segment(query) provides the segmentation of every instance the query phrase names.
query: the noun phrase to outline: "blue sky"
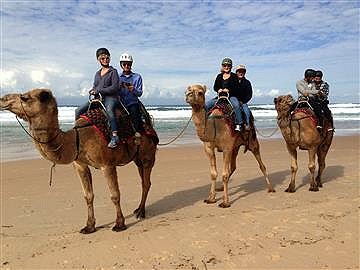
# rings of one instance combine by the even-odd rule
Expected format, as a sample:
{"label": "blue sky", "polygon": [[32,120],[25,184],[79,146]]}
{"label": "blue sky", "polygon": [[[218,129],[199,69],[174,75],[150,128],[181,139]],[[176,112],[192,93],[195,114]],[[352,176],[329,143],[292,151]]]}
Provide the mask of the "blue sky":
{"label": "blue sky", "polygon": [[119,70],[119,57],[124,51],[134,56],[134,71],[143,75],[144,93],[141,99],[145,104],[184,104],[184,91],[189,84],[202,83],[209,87],[208,97],[215,96],[212,88],[214,79],[219,71],[221,60],[225,57],[233,58],[234,64],[246,64],[248,69],[247,76],[253,84],[254,96],[251,103],[271,103],[274,95],[295,93],[295,82],[301,79],[306,68],[322,69],[324,78],[330,85],[331,102],[359,102],[359,1],[123,1],[17,1],[1,0],[1,93],[24,91],[37,87],[51,88],[61,103],[78,103],[86,100],[86,93],[92,86],[94,74],[99,67],[95,57],[97,47],[107,47],[111,53],[111,64]]}

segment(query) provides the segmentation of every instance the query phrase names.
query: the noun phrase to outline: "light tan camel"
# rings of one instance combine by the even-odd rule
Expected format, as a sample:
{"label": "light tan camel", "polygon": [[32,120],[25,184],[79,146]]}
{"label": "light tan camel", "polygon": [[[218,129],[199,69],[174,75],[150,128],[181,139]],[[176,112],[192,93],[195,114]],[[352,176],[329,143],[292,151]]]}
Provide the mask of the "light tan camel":
{"label": "light tan camel", "polygon": [[[308,151],[309,159],[308,167],[310,172],[310,191],[318,191],[320,186],[322,187],[321,177],[325,166],[325,159],[333,138],[333,133],[331,125],[328,121],[324,121],[323,134],[320,134],[309,114],[302,111],[295,112],[292,116],[290,113],[290,108],[294,101],[293,97],[289,94],[284,96],[280,96],[274,99],[275,108],[278,115],[277,119],[278,125],[286,142],[287,149],[291,157],[291,179],[288,188],[284,191],[289,192],[295,192],[295,179],[298,168],[297,159],[297,148]],[[315,181],[315,170],[316,166],[315,162],[316,154],[318,158],[318,174]]]}
{"label": "light tan camel", "polygon": [[[142,135],[140,146],[131,141],[126,144],[121,144],[115,149],[109,149],[106,143],[91,126],[74,129],[64,132],[59,128],[57,102],[49,89],[35,89],[23,94],[10,94],[6,95],[0,99],[0,109],[5,110],[9,110],[25,121],[29,122],[30,131],[37,149],[44,158],[56,164],[67,164],[72,163],[81,180],[85,199],[87,204],[88,214],[86,225],[80,232],[87,234],[95,231],[95,221],[93,201],[94,197],[91,172],[89,166],[101,169],[107,181],[111,195],[111,199],[115,206],[116,210],[116,220],[112,231],[121,231],[126,229],[125,220],[120,205],[120,194],[117,177],[116,166],[126,164],[132,161],[136,163],[142,182],[142,196],[139,206],[134,212],[137,218],[145,218],[145,205],[149,189],[151,184],[150,177],[155,160],[156,146],[152,139]],[[86,124],[85,120],[79,119],[75,124],[80,127]]]}
{"label": "light tan camel", "polygon": [[[222,177],[224,194],[223,197],[223,202],[218,205],[223,208],[230,207],[228,192],[228,182],[236,167],[236,159],[240,146],[247,144],[246,139],[247,137],[239,132],[235,133],[227,123],[223,116],[223,113],[219,110],[214,110],[208,119],[205,109],[204,110],[206,86],[204,85],[195,84],[188,87],[185,94],[186,96],[186,102],[190,104],[192,108],[192,119],[196,129],[197,135],[204,144],[204,149],[210,161],[211,186],[208,198],[204,201],[209,204],[216,202],[216,179],[218,174],[216,164],[215,148],[223,152],[223,168]],[[253,126],[248,137],[249,141],[248,147],[255,157],[264,176],[268,186],[268,192],[275,192],[267,175],[265,167],[261,159],[259,144],[256,137],[256,133]]]}

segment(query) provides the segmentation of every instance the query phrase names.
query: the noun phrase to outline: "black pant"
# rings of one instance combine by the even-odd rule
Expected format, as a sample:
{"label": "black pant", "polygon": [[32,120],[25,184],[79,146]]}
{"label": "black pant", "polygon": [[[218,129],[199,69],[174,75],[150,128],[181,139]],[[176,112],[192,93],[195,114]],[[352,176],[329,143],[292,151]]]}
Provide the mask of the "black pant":
{"label": "black pant", "polygon": [[311,105],[318,120],[318,124],[319,126],[323,126],[323,125],[322,108],[320,103],[318,99],[314,98],[310,98],[309,101],[310,105]]}
{"label": "black pant", "polygon": [[128,105],[127,109],[129,113],[135,129],[136,131],[140,132],[144,131],[143,124],[141,117],[141,113],[139,104],[133,104],[129,106]]}

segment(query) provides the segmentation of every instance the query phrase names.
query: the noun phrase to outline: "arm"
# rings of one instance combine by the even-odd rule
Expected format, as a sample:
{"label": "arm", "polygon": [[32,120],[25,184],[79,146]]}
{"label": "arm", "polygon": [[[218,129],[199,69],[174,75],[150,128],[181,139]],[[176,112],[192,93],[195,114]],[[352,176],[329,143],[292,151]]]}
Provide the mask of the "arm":
{"label": "arm", "polygon": [[220,91],[218,90],[222,88],[221,83],[221,77],[219,75],[223,76],[220,74],[218,75],[217,76],[215,80],[214,85],[214,87],[213,88],[215,92],[216,92]]}
{"label": "arm", "polygon": [[315,89],[311,86],[310,88],[308,84],[303,81],[298,81],[296,84],[297,92],[298,90],[299,95],[306,96],[310,95],[314,95],[318,93],[318,90]]}
{"label": "arm", "polygon": [[133,88],[132,92],[133,92],[135,96],[139,97],[141,96],[143,92],[143,87],[142,78],[139,74],[138,77],[134,82]]}

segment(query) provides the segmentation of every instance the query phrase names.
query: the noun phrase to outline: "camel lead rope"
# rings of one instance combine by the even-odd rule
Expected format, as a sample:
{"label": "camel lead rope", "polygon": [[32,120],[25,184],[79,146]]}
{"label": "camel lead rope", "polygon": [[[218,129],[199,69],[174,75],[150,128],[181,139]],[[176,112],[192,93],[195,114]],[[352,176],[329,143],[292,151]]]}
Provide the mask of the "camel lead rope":
{"label": "camel lead rope", "polygon": [[52,184],[53,175],[53,171],[55,168],[56,164],[54,162],[52,166],[51,165],[50,173],[50,177],[49,186],[53,185]]}
{"label": "camel lead rope", "polygon": [[187,123],[177,136],[170,140],[169,142],[165,143],[160,143],[157,145],[161,146],[165,146],[170,144],[176,140],[181,136],[182,136],[184,132],[188,126],[192,118],[192,116],[191,116],[188,121]]}
{"label": "camel lead rope", "polygon": [[273,136],[278,130],[278,127],[275,128],[271,133],[272,134],[266,135],[262,134],[257,128],[255,125],[256,132],[262,137],[268,137],[268,138]]}

